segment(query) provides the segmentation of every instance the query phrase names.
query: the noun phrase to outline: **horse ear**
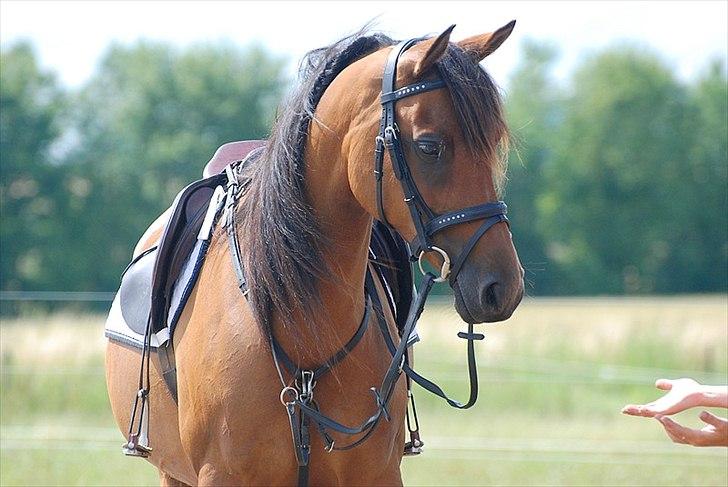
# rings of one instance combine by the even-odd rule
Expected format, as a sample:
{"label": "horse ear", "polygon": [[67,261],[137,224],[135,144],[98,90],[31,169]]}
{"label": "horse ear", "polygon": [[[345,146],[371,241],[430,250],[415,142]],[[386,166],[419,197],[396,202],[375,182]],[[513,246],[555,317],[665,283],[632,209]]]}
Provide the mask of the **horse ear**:
{"label": "horse ear", "polygon": [[420,58],[415,65],[413,76],[418,79],[421,75],[434,66],[434,65],[446,51],[449,41],[450,35],[456,24],[453,24],[444,31],[436,38],[427,40],[418,45],[421,50],[427,49],[423,57]]}
{"label": "horse ear", "polygon": [[479,62],[492,53],[509,37],[517,21],[513,20],[512,21],[493,32],[473,36],[458,42],[457,45],[470,54],[475,61]]}

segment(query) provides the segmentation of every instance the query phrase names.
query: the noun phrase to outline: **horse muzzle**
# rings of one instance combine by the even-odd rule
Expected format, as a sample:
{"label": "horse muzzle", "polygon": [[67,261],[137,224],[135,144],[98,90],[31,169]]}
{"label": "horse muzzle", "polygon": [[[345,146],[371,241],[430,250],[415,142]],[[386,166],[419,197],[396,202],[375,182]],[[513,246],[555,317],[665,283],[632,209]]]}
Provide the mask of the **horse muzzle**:
{"label": "horse muzzle", "polygon": [[470,323],[499,322],[510,318],[522,299],[524,291],[523,276],[523,271],[520,267],[511,275],[489,272],[480,279],[474,271],[464,270],[453,285],[456,311],[465,322]]}

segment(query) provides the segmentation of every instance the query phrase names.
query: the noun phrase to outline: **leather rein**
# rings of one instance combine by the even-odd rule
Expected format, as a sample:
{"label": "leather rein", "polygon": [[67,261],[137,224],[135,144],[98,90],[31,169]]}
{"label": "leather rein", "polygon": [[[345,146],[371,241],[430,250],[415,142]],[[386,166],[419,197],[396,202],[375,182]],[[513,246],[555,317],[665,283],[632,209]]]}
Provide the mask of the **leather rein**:
{"label": "leather rein", "polygon": [[[468,323],[468,331],[458,333],[458,337],[466,339],[470,394],[467,402],[463,404],[448,397],[438,385],[420,375],[410,367],[407,352],[408,341],[422,312],[428,295],[434,283],[449,280],[452,285],[471,250],[488,229],[500,222],[507,222],[504,202],[487,203],[438,215],[431,210],[422,197],[409,170],[401,143],[399,128],[396,123],[395,104],[400,99],[445,87],[445,82],[440,79],[418,82],[395,90],[396,68],[400,55],[420,39],[411,39],[395,46],[388,58],[383,77],[381,101],[383,112],[375,148],[375,172],[377,202],[380,221],[391,228],[385,217],[382,199],[382,188],[384,149],[388,150],[396,178],[400,181],[417,234],[410,246],[410,261],[419,261],[423,276],[397,344],[390,332],[384,313],[384,303],[377,292],[371,265],[367,272],[364,289],[366,300],[364,315],[356,332],[346,344],[320,366],[303,370],[287,355],[270,330],[268,336],[272,357],[282,385],[280,400],[288,414],[298,467],[298,486],[305,486],[308,482],[310,450],[310,428],[313,424],[319,433],[328,452],[354,448],[368,439],[381,419],[391,420],[388,408],[398,380],[403,372],[407,375],[408,396],[412,402],[415,427],[411,428],[408,410],[407,422],[411,440],[407,445],[412,453],[418,453],[423,444],[419,438],[416,413],[409,388],[410,379],[459,410],[469,408],[477,401],[478,381],[473,340],[482,340],[485,335],[473,331],[473,323]],[[314,398],[314,389],[317,382],[357,346],[367,329],[373,309],[380,330],[392,359],[379,387],[372,387],[374,413],[359,425],[347,426],[323,414]],[[250,180],[240,181],[234,169],[227,166],[228,181],[224,221],[233,265],[241,292],[247,299],[249,290],[238,240],[234,216],[237,199],[244,191]],[[445,250],[432,245],[432,237],[437,233],[454,225],[475,220],[485,220],[452,263]],[[439,276],[424,270],[421,259],[427,252],[437,252],[443,260]],[[329,431],[351,436],[362,435],[350,443],[337,446]],[[284,369],[291,379],[285,380]]]}

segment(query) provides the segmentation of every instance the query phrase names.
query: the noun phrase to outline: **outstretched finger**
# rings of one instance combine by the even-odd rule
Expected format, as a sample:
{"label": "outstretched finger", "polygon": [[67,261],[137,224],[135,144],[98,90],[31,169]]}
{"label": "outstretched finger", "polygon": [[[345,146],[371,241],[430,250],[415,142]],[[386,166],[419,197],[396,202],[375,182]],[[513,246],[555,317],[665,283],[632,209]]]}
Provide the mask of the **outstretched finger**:
{"label": "outstretched finger", "polygon": [[669,437],[676,443],[696,445],[698,444],[698,439],[696,436],[697,431],[683,426],[677,423],[668,417],[664,416],[654,416],[663,426]]}
{"label": "outstretched finger", "polygon": [[726,424],[727,420],[723,418],[718,417],[707,411],[702,411],[699,416],[701,420],[708,424],[718,428],[724,428]]}
{"label": "outstretched finger", "polygon": [[705,439],[706,432],[704,431],[691,429],[677,423],[666,416],[661,416],[659,420],[665,428],[665,430],[670,438],[677,443],[682,443],[695,446],[705,446]]}
{"label": "outstretched finger", "polygon": [[671,390],[674,382],[668,379],[660,378],[662,379],[658,379],[655,383],[655,387],[661,390]]}
{"label": "outstretched finger", "polygon": [[638,405],[632,404],[624,406],[621,412],[624,414],[635,416],[649,417],[653,417],[656,413],[651,409],[652,403],[645,405]]}

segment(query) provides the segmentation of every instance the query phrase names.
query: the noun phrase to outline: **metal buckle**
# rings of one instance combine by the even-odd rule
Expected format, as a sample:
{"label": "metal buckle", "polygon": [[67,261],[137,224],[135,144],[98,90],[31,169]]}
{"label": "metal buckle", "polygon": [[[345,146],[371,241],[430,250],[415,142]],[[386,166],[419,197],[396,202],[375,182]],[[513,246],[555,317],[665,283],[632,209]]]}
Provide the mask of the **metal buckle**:
{"label": "metal buckle", "polygon": [[403,451],[404,456],[413,456],[421,454],[423,450],[424,443],[418,437],[413,439],[410,441],[405,443],[404,448],[404,453]]}
{"label": "metal buckle", "polygon": [[430,246],[428,249],[421,251],[418,258],[419,269],[424,276],[426,273],[423,266],[423,257],[426,253],[434,251],[440,254],[443,259],[440,271],[440,276],[435,278],[433,282],[442,282],[446,281],[448,276],[450,273],[451,262],[448,254],[443,250],[438,247],[434,246]]}
{"label": "metal buckle", "polygon": [[[299,399],[299,395],[297,390],[293,387],[288,386],[283,388],[280,394],[280,399],[281,403],[285,406],[294,402]],[[288,393],[294,394],[293,395],[293,400],[289,402],[286,402],[284,396]]]}
{"label": "metal buckle", "polygon": [[298,380],[296,385],[299,386],[300,393],[300,397],[302,400],[309,401],[313,399],[313,390],[316,384],[314,381],[314,372],[310,370],[301,370],[301,382],[302,383],[298,384]]}
{"label": "metal buckle", "polygon": [[234,186],[238,186],[239,182],[238,180],[237,173],[233,167],[233,163],[232,163],[224,167],[224,170],[228,180],[227,185],[229,189]]}
{"label": "metal buckle", "polygon": [[402,373],[406,358],[405,355],[402,355],[402,357],[400,363],[398,367],[398,372],[401,373]]}
{"label": "metal buckle", "polygon": [[399,130],[396,124],[388,126],[384,130],[384,136],[385,144],[388,148],[392,146],[394,140],[398,140],[398,134]]}

